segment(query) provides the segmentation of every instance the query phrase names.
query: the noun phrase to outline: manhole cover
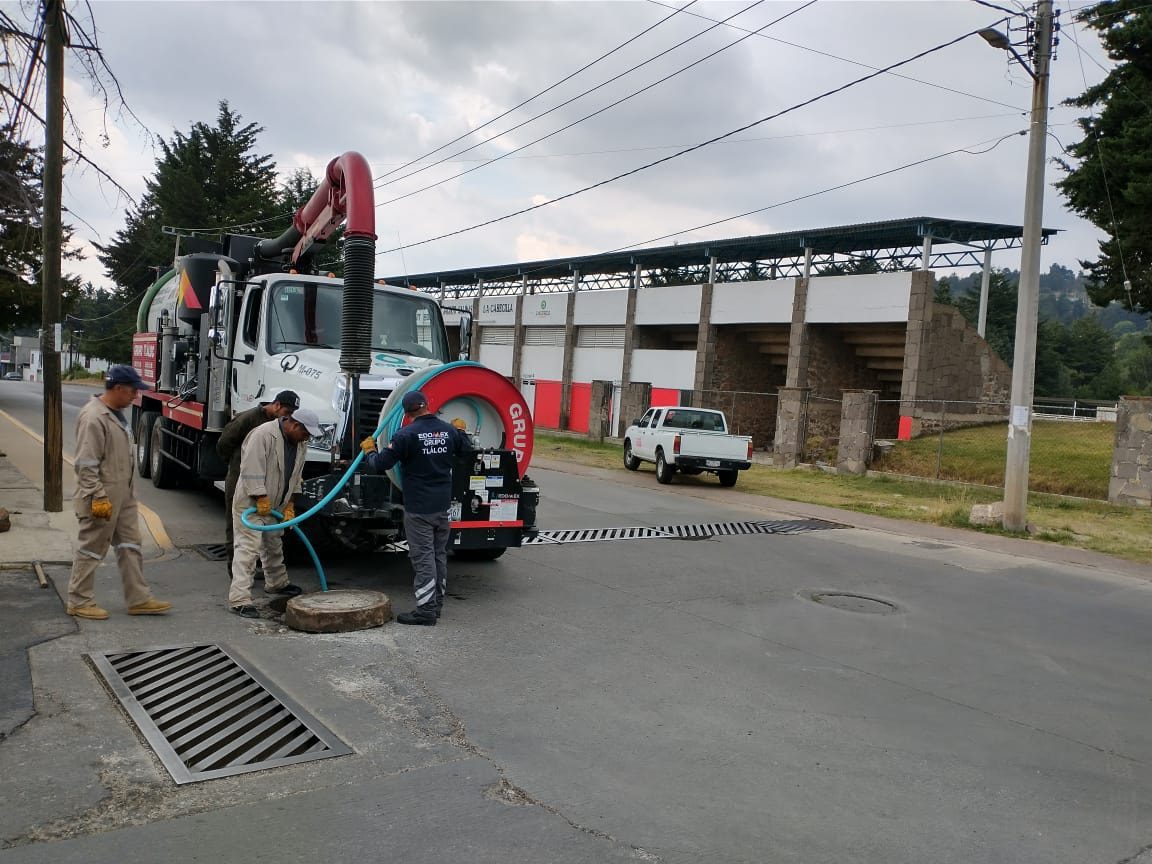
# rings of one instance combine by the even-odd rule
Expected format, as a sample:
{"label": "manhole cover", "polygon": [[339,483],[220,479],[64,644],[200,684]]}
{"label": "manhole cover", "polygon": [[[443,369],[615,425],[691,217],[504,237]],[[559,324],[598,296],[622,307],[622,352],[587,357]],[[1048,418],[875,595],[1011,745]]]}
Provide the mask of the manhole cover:
{"label": "manhole cover", "polygon": [[894,604],[880,599],[858,594],[843,592],[814,592],[809,595],[811,600],[820,604],[851,612],[877,614],[888,614],[898,611],[898,607]]}
{"label": "manhole cover", "polygon": [[196,544],[192,547],[203,556],[209,560],[214,561],[227,561],[228,557],[228,545],[223,542],[218,544]]}
{"label": "manhole cover", "polygon": [[352,750],[248,663],[224,646],[207,644],[88,655],[178,785],[347,754]]}

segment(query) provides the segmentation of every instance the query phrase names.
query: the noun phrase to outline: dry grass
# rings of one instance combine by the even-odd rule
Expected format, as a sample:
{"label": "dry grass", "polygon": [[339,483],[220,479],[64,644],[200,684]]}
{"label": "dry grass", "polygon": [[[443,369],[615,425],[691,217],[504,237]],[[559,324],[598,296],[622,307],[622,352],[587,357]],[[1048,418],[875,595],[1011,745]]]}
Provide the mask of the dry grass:
{"label": "dry grass", "polygon": [[[888,517],[1001,534],[1008,532],[971,526],[968,520],[971,505],[1001,500],[1000,490],[888,477],[846,477],[808,469],[783,470],[757,464],[741,475],[736,488],[744,492]],[[1039,539],[1087,549],[1142,562],[1152,562],[1152,511],[1059,497],[1055,495],[1033,494],[1030,499],[1029,518]],[[623,471],[621,446],[617,444],[601,444],[574,437],[537,434],[536,452],[540,457]],[[653,471],[652,465],[643,465],[640,471]]]}

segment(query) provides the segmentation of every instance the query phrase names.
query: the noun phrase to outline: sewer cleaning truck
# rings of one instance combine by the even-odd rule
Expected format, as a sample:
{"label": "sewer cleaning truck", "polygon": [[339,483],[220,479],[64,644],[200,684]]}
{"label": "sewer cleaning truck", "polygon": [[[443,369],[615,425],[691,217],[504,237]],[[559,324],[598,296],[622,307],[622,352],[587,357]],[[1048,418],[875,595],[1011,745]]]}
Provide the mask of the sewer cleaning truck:
{"label": "sewer cleaning truck", "polygon": [[[446,421],[462,421],[475,448],[454,470],[451,549],[459,557],[490,561],[534,531],[539,490],[526,474],[533,450],[533,419],[518,389],[499,373],[468,360],[472,315],[466,310],[447,310],[460,321],[450,332],[439,302],[424,293],[374,280],[375,226],[372,176],[363,156],[351,151],[331,161],[315,194],[293,216],[292,226],[275,239],[224,233],[218,243],[192,238],[196,250],[177,258],[172,269],[149,288],[141,302],[133,344],[133,364],[152,389],[140,393],[132,412],[138,473],[163,489],[223,480],[228,468],[215,451],[220,432],[233,416],[290,389],[320,417],[322,434],[311,439],[297,513],[330,499],[307,524],[308,530],[352,549],[371,549],[402,540],[403,498],[398,468],[384,476],[359,472],[343,481],[361,439],[375,433],[382,447],[405,420],[400,405],[403,393],[416,387],[427,395],[431,407]],[[315,272],[316,252],[343,225],[343,279]]]}

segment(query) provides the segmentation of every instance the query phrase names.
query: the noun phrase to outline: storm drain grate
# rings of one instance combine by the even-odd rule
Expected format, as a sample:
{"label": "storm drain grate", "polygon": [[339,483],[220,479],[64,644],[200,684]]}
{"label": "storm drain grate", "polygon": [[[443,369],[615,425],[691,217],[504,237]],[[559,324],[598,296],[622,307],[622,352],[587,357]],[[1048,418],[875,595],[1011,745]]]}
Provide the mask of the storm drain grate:
{"label": "storm drain grate", "polygon": [[229,546],[223,542],[219,544],[196,544],[192,547],[203,556],[209,560],[214,561],[227,561]]}
{"label": "storm drain grate", "polygon": [[178,785],[348,754],[352,750],[248,663],[224,646],[210,644],[159,648],[123,653],[93,653],[88,655]]}
{"label": "storm drain grate", "polygon": [[763,534],[796,534],[812,531],[842,528],[846,526],[824,520],[809,519],[805,520],[769,520],[688,524],[656,527],[639,527],[555,530],[539,532],[523,541],[524,545],[558,544],[651,539],[702,539],[718,536],[733,536]]}

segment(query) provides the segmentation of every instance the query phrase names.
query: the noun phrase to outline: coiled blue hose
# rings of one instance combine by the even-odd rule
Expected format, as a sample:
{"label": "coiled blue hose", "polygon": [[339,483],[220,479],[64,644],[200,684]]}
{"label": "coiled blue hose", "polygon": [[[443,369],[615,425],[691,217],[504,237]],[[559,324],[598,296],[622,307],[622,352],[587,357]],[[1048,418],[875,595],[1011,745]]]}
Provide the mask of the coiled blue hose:
{"label": "coiled blue hose", "polygon": [[[257,510],[255,506],[245,509],[241,515],[242,524],[249,529],[263,532],[293,529],[304,543],[312,558],[317,571],[322,590],[327,591],[327,585],[322,566],[314,549],[302,531],[297,526],[317,513],[333,500],[355,473],[356,469],[366,456],[362,449],[351,463],[335,486],[313,507],[290,520],[270,525],[254,524],[247,518]],[[456,368],[482,365],[472,361],[456,361],[429,369],[414,375],[407,380],[413,382],[409,389],[417,389],[431,379],[451,369]],[[378,440],[386,431],[389,441],[403,423],[403,409],[401,404],[397,404],[383,418],[371,437]],[[272,514],[283,520],[283,515],[273,509]]]}

